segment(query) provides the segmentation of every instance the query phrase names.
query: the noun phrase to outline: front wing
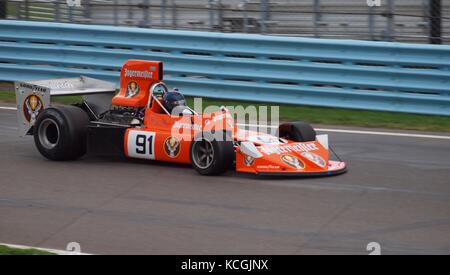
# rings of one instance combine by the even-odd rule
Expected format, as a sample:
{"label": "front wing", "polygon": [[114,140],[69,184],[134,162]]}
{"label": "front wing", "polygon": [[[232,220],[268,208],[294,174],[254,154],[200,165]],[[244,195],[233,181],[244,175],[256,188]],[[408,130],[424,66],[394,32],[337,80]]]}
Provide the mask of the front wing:
{"label": "front wing", "polygon": [[236,172],[251,173],[259,175],[282,176],[328,176],[346,173],[347,167],[346,162],[329,160],[329,150],[324,147],[319,141],[312,141],[314,142],[294,143],[271,145],[256,147],[260,153],[260,157],[252,157],[243,153],[238,147],[236,151]]}

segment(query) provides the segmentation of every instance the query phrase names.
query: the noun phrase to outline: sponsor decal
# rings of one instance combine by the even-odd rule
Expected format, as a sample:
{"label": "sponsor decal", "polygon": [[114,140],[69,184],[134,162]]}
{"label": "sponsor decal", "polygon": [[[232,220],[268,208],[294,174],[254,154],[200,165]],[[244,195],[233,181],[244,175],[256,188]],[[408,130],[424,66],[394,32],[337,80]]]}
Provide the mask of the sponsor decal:
{"label": "sponsor decal", "polygon": [[165,152],[168,156],[172,158],[176,158],[179,155],[181,147],[181,143],[180,142],[177,138],[173,137],[169,137],[165,140],[164,144],[164,148]]}
{"label": "sponsor decal", "polygon": [[135,78],[152,79],[153,77],[153,72],[147,71],[143,71],[133,70],[125,69],[125,77]]}
{"label": "sponsor decal", "polygon": [[136,81],[131,81],[127,86],[126,97],[133,97],[139,94],[140,90],[140,88]]}
{"label": "sponsor decal", "polygon": [[246,155],[244,157],[244,164],[247,166],[252,166],[254,163],[254,158],[250,156]]}
{"label": "sponsor decal", "polygon": [[201,126],[197,124],[188,123],[184,122],[181,122],[177,121],[177,123],[176,121],[172,127],[174,129],[192,129],[196,131],[200,131],[201,130]]}
{"label": "sponsor decal", "polygon": [[44,108],[44,106],[40,97],[35,94],[34,94],[27,96],[24,101],[23,108],[23,113],[26,120],[27,121],[33,126],[36,120],[36,119],[39,114]]}
{"label": "sponsor decal", "polygon": [[256,167],[258,168],[256,169],[280,169],[280,166],[270,165],[261,165]]}
{"label": "sponsor decal", "polygon": [[42,87],[40,86],[27,83],[20,83],[20,88],[22,88],[29,89],[34,91],[34,93],[44,93],[48,90],[44,87]]}
{"label": "sponsor decal", "polygon": [[261,152],[267,155],[271,155],[276,154],[280,155],[294,152],[296,153],[314,151],[319,150],[319,149],[315,143],[300,143],[296,144],[276,145],[270,145],[262,146],[261,148]]}
{"label": "sponsor decal", "polygon": [[305,166],[303,162],[297,158],[297,157],[285,154],[281,156],[281,160],[288,165],[296,169],[301,170],[305,168]]}
{"label": "sponsor decal", "polygon": [[326,165],[326,161],[320,156],[316,154],[309,152],[305,152],[301,154],[304,157],[317,165],[322,168],[324,168]]}
{"label": "sponsor decal", "polygon": [[69,80],[64,80],[56,79],[58,80],[53,80],[45,81],[45,84],[42,86],[26,83],[20,83],[18,87],[32,90],[37,93],[46,93],[48,87],[50,90],[55,89],[74,89],[75,87],[74,83]]}
{"label": "sponsor decal", "polygon": [[337,170],[345,168],[345,164],[344,162],[330,161],[328,166],[328,170]]}

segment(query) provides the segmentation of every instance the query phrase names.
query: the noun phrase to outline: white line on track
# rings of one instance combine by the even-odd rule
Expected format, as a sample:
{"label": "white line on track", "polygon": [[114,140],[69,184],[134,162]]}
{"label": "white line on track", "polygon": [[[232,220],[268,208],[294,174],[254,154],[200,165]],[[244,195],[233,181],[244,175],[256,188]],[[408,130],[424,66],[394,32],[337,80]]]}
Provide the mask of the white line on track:
{"label": "white line on track", "polygon": [[7,110],[17,110],[17,108],[13,107],[6,107],[0,106],[0,109]]}
{"label": "white line on track", "polygon": [[[350,130],[342,129],[316,128],[317,131],[324,132],[330,132],[339,133],[352,134],[375,135],[388,136],[407,137],[422,138],[435,139],[439,139],[450,140],[450,136],[434,135],[417,134],[389,132],[375,131]],[[238,126],[249,127],[259,127],[255,124],[238,124]],[[5,110],[18,110],[14,107],[6,107],[0,106],[0,109]],[[267,125],[259,125],[260,128],[277,128],[277,126]]]}
{"label": "white line on track", "polygon": [[355,134],[377,135],[389,136],[408,137],[424,138],[435,139],[443,139],[450,140],[450,136],[434,135],[415,134],[401,133],[388,132],[368,131],[351,130],[331,129],[324,129],[318,128],[315,130],[319,131],[328,132],[344,133]]}
{"label": "white line on track", "polygon": [[10,244],[4,243],[0,243],[0,245],[5,246],[12,248],[19,249],[34,249],[43,251],[48,252],[59,255],[92,255],[90,254],[83,253],[77,252],[73,252],[64,250],[52,249],[46,248],[36,247],[21,245]]}
{"label": "white line on track", "polygon": [[[450,140],[450,136],[434,135],[417,134],[389,132],[373,131],[352,130],[338,129],[316,128],[315,129],[315,130],[322,132],[331,132],[340,133],[353,134],[376,135],[388,136],[407,137],[423,138],[436,139],[443,139]],[[255,128],[259,126],[255,124],[238,124],[238,126],[249,127],[253,127]],[[276,128],[279,126],[269,125],[259,125],[260,128]]]}

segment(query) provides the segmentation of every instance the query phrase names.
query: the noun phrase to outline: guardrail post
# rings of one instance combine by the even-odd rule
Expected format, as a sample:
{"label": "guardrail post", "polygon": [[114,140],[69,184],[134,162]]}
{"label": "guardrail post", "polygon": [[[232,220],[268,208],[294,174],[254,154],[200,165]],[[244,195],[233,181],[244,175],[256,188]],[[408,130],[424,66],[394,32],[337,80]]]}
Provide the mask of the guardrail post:
{"label": "guardrail post", "polygon": [[213,30],[214,28],[214,23],[215,17],[214,8],[215,0],[209,0],[208,3],[209,19],[209,26],[210,30]]}
{"label": "guardrail post", "polygon": [[28,21],[29,17],[29,0],[25,0],[25,17]]}
{"label": "guardrail post", "polygon": [[143,15],[144,27],[148,27],[151,26],[150,8],[150,0],[144,0],[143,3],[143,9],[142,7]]}
{"label": "guardrail post", "polygon": [[175,1],[176,0],[171,0],[172,14],[172,27],[175,29],[177,29],[177,5]]}
{"label": "guardrail post", "polygon": [[55,21],[60,22],[61,20],[61,15],[60,17],[61,12],[60,5],[59,1],[58,1],[54,3],[55,11]]}
{"label": "guardrail post", "polygon": [[269,0],[261,0],[261,18],[260,22],[261,28],[261,32],[262,34],[266,34],[267,32],[267,26],[266,24],[269,19]]}
{"label": "guardrail post", "polygon": [[319,32],[319,23],[322,19],[321,8],[320,0],[314,0],[314,35],[316,38],[320,37]]}
{"label": "guardrail post", "polygon": [[114,0],[114,20],[113,18],[114,22],[114,25],[117,26],[118,24],[118,0]]}
{"label": "guardrail post", "polygon": [[429,10],[430,18],[430,29],[429,40],[430,44],[442,44],[442,5],[441,0],[430,0],[429,6],[430,12]]}
{"label": "guardrail post", "polygon": [[242,0],[241,3],[241,7],[243,11],[243,15],[244,23],[243,29],[244,33],[247,33],[248,31],[248,22],[249,24],[247,9],[247,0]]}
{"label": "guardrail post", "polygon": [[82,5],[84,5],[84,18],[86,19],[90,19],[91,17],[91,0],[84,0],[84,3],[82,0]]}
{"label": "guardrail post", "polygon": [[[128,22],[132,22],[131,21],[132,17],[133,17],[132,6],[128,5],[127,6],[127,16]],[[128,24],[130,23],[126,23]]]}
{"label": "guardrail post", "polygon": [[165,27],[166,21],[166,0],[161,0],[160,12],[161,14],[161,26],[164,27]]}
{"label": "guardrail post", "polygon": [[386,12],[387,20],[387,29],[386,38],[389,42],[390,41],[394,40],[395,30],[395,20],[394,16],[395,12],[395,0],[388,0],[388,11]]}
{"label": "guardrail post", "polygon": [[0,18],[3,19],[7,18],[7,1],[5,0],[0,0]]}
{"label": "guardrail post", "polygon": [[69,22],[73,22],[73,9],[76,7],[67,6],[68,12],[68,18]]}
{"label": "guardrail post", "polygon": [[374,33],[375,27],[375,22],[374,11],[374,7],[368,6],[368,30],[369,38],[372,40],[376,39],[375,38],[375,31]]}
{"label": "guardrail post", "polygon": [[219,28],[222,32],[223,30],[224,25],[223,22],[223,9],[222,2],[221,0],[217,0],[216,3],[217,13]]}

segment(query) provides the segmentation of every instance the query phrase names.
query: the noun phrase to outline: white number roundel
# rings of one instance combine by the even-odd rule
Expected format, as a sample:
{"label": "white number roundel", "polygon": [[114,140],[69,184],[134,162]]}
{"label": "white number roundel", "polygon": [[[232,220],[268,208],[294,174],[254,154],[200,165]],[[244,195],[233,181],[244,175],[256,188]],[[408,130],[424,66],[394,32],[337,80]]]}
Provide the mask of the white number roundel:
{"label": "white number roundel", "polygon": [[132,130],[128,132],[127,147],[128,153],[128,157],[146,159],[155,159],[155,149],[154,151],[155,137],[156,136],[155,132],[142,131],[138,130]]}

